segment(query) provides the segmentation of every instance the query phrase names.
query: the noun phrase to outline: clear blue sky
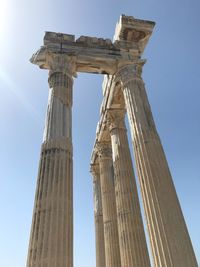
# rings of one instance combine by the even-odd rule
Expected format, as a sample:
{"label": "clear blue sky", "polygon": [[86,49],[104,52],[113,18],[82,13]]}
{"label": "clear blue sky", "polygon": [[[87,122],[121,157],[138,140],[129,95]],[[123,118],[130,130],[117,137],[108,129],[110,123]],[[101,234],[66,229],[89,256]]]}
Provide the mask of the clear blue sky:
{"label": "clear blue sky", "polygon": [[[112,39],[114,33],[115,25],[119,18],[120,14],[132,15],[138,18],[152,20],[156,22],[155,30],[145,52],[144,57],[148,60],[144,68],[143,76],[156,123],[166,154],[198,261],[200,261],[200,173],[199,169],[200,163],[200,91],[199,87],[200,83],[199,20],[200,2],[196,0],[126,0],[122,1],[116,0],[59,0],[55,1],[51,0],[0,0],[0,138],[1,142],[0,155],[0,267],[25,267],[27,253],[38,165],[48,93],[47,72],[29,63],[29,58],[43,43],[44,31],[52,31],[75,34],[77,37],[81,35],[95,36]],[[89,167],[90,157],[95,136],[96,125],[99,118],[99,109],[102,98],[101,84],[102,76],[79,74],[74,86],[73,129],[74,157],[74,217],[75,231],[74,235],[75,259],[75,267],[82,267],[95,266],[94,226],[92,190],[92,179],[89,173]]]}

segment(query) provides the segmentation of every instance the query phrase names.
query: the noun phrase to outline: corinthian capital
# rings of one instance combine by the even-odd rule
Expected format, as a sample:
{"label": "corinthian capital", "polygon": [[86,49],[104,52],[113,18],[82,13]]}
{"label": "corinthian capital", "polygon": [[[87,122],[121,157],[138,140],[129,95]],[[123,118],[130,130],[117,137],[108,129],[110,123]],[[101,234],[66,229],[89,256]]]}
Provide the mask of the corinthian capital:
{"label": "corinthian capital", "polygon": [[120,110],[114,109],[112,110],[108,110],[107,113],[107,124],[110,131],[112,131],[112,130],[117,128],[120,129],[126,129],[124,119],[125,115],[125,111],[124,109]]}
{"label": "corinthian capital", "polygon": [[143,66],[145,62],[145,60],[141,60],[141,61],[133,63],[129,65],[127,65],[120,67],[116,73],[115,73],[114,77],[115,77],[114,79],[116,83],[120,82],[123,86],[124,85],[130,81],[136,79],[141,79],[142,69]]}
{"label": "corinthian capital", "polygon": [[98,142],[96,146],[98,155],[100,159],[103,158],[112,158],[112,152],[111,143],[109,142]]}
{"label": "corinthian capital", "polygon": [[50,75],[57,72],[65,74],[71,77],[73,76],[76,77],[76,66],[75,57],[73,56],[69,56],[65,54],[58,54],[48,53],[47,58],[48,65],[50,70],[49,75]]}

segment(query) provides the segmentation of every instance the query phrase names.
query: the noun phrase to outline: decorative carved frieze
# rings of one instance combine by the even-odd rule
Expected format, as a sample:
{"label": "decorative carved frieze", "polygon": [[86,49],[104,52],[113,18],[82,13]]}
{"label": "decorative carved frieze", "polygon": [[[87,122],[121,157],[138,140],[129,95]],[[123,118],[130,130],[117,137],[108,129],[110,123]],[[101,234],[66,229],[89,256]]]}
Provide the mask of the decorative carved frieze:
{"label": "decorative carved frieze", "polygon": [[140,20],[135,18],[131,16],[127,16],[124,15],[120,16],[120,19],[116,26],[115,34],[114,36],[115,44],[118,44],[121,48],[122,49],[127,47],[128,44],[131,53],[131,50],[135,49],[134,44],[137,44],[137,48],[140,54],[144,51],[146,45],[151,35],[155,25],[155,22],[144,20]]}

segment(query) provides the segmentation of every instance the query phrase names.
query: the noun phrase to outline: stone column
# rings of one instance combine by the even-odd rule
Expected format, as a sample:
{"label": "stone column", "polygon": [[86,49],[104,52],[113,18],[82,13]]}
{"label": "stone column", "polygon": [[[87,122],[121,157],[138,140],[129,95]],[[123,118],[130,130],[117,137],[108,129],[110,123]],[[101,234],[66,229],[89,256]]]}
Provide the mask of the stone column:
{"label": "stone column", "polygon": [[37,185],[34,208],[32,225],[27,263],[27,267],[73,267],[73,182],[72,178],[73,174],[72,163],[72,116],[71,112],[72,104],[72,88],[73,82],[72,73],[74,66],[73,59],[62,55],[58,55],[49,59],[51,68],[49,74],[49,84],[50,88],[43,143],[41,150],[41,154]]}
{"label": "stone column", "polygon": [[114,178],[111,144],[106,142],[102,142],[97,144],[99,159],[100,173],[101,189],[102,199],[103,215],[104,229],[105,249],[106,267],[121,267],[120,253],[119,246],[119,241],[117,224],[116,205],[115,199]]}
{"label": "stone column", "polygon": [[128,142],[124,120],[124,111],[112,110],[109,114],[110,130],[113,155],[113,162],[115,177],[115,189],[117,212],[119,239],[121,259],[121,263],[122,267],[149,267],[150,263],[141,214],[135,178],[132,163]]}
{"label": "stone column", "polygon": [[160,267],[178,266],[185,267],[197,267],[197,264],[189,235],[186,226],[171,176],[163,149],[155,125],[141,76],[143,62],[139,63],[121,68],[115,76],[115,81],[121,83],[123,90],[132,136],[134,147],[137,168],[145,211],[147,220],[148,228],[155,266]]}
{"label": "stone column", "polygon": [[96,267],[105,267],[105,253],[104,234],[103,215],[102,209],[102,205],[101,188],[100,181],[99,164],[94,164],[92,165],[91,166],[91,170],[90,170],[93,176],[93,188],[94,202],[94,206],[95,226],[95,230],[96,248]]}

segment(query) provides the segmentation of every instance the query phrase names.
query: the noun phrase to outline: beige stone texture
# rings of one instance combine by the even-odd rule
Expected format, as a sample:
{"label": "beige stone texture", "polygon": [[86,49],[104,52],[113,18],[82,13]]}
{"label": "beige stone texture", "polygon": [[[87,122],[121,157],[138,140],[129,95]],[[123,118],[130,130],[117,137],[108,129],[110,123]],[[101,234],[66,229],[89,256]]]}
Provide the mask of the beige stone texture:
{"label": "beige stone texture", "polygon": [[104,229],[105,249],[106,267],[121,267],[118,231],[117,222],[116,203],[115,198],[114,177],[112,157],[112,151],[110,142],[102,142],[98,144],[98,151],[99,163],[100,173],[101,189],[102,199],[103,217]]}
{"label": "beige stone texture", "polygon": [[106,266],[105,255],[105,250],[104,231],[103,215],[102,206],[102,198],[101,193],[100,174],[99,165],[98,163],[92,165],[90,170],[93,176],[93,188],[94,204],[94,208],[95,226],[95,230],[96,258],[96,267],[104,267]]}
{"label": "beige stone texture", "polygon": [[130,125],[135,154],[137,168],[145,211],[154,260],[155,267],[198,267],[190,239],[181,209],[177,196],[166,159],[155,125],[143,82],[141,76],[143,62],[138,64],[130,65],[122,68],[115,76],[117,82],[120,80],[122,87]]}
{"label": "beige stone texture", "polygon": [[[27,263],[27,267],[73,267],[73,182],[72,177],[73,173],[72,166],[72,152],[71,129],[72,85],[73,81],[69,74],[56,69],[50,69],[49,81],[50,89],[43,143],[42,147],[35,200],[31,233]],[[66,57],[66,65],[68,59]]]}
{"label": "beige stone texture", "polygon": [[150,263],[145,236],[142,220],[134,173],[132,163],[128,142],[124,120],[124,112],[122,111],[113,110],[109,112],[109,121],[113,155],[113,162],[115,177],[115,189],[117,213],[118,228],[121,259],[122,267],[133,267],[131,266],[149,267]]}

